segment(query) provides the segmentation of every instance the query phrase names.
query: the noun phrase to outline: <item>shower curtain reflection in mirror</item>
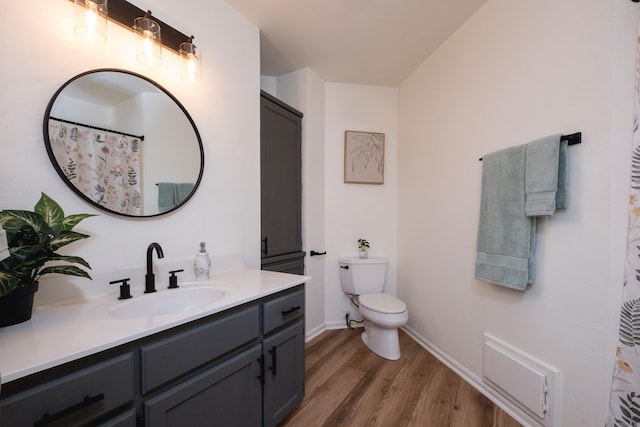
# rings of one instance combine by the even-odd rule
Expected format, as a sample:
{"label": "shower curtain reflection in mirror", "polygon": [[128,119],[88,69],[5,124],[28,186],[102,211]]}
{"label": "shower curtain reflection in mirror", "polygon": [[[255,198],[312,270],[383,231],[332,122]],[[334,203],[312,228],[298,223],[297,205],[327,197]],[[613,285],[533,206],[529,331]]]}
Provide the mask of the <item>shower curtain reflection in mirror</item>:
{"label": "shower curtain reflection in mirror", "polygon": [[128,215],[143,215],[142,208],[141,177],[142,148],[140,139],[110,131],[94,129],[80,125],[64,123],[50,118],[49,123],[49,136],[51,147],[57,162],[68,180],[77,190],[96,203],[116,212]]}

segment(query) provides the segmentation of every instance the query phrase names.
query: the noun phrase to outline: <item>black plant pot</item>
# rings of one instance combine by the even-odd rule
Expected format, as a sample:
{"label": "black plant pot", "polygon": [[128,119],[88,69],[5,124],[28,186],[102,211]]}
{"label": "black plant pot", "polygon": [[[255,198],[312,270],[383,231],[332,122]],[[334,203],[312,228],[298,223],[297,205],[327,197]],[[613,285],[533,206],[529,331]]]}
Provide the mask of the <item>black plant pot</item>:
{"label": "black plant pot", "polygon": [[10,293],[0,298],[0,327],[13,325],[27,321],[31,318],[33,305],[34,295],[38,288],[38,282],[34,283],[24,287],[19,287]]}

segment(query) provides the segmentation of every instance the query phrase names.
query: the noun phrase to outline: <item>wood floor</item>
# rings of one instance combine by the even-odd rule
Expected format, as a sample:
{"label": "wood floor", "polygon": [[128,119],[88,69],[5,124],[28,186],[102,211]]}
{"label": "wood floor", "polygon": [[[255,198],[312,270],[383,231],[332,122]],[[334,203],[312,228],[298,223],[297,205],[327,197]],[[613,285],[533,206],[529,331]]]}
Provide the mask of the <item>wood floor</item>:
{"label": "wood floor", "polygon": [[280,427],[345,426],[381,426],[385,427],[422,426],[448,426],[471,427],[478,426],[515,427],[519,424],[404,333],[400,331],[400,342],[402,357],[399,361],[390,361],[377,356],[365,347],[360,338],[361,328],[327,331],[306,344],[305,368],[306,376],[304,400],[293,413],[281,423]]}

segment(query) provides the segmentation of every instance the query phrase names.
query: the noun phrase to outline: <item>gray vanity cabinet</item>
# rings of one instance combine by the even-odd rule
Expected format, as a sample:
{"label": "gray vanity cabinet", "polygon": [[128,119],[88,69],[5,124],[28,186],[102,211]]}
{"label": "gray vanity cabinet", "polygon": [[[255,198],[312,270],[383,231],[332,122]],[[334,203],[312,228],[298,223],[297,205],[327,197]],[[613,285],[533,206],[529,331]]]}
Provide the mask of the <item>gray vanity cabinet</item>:
{"label": "gray vanity cabinet", "polygon": [[116,348],[14,381],[2,387],[0,399],[0,426],[14,427],[31,426],[41,420],[46,424],[53,416],[58,418],[56,425],[72,426],[90,424],[104,427],[165,426],[275,426],[302,400],[304,392],[304,286],[298,286],[121,346]]}

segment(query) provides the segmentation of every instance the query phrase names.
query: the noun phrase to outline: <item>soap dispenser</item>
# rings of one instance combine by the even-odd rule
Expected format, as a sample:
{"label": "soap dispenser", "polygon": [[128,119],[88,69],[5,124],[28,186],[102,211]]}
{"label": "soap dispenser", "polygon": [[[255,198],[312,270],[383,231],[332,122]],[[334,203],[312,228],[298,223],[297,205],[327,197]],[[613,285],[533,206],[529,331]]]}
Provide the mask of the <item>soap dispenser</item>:
{"label": "soap dispenser", "polygon": [[200,242],[200,251],[196,255],[194,266],[196,277],[199,280],[205,280],[209,279],[209,274],[211,262],[211,259],[205,248],[205,242]]}

